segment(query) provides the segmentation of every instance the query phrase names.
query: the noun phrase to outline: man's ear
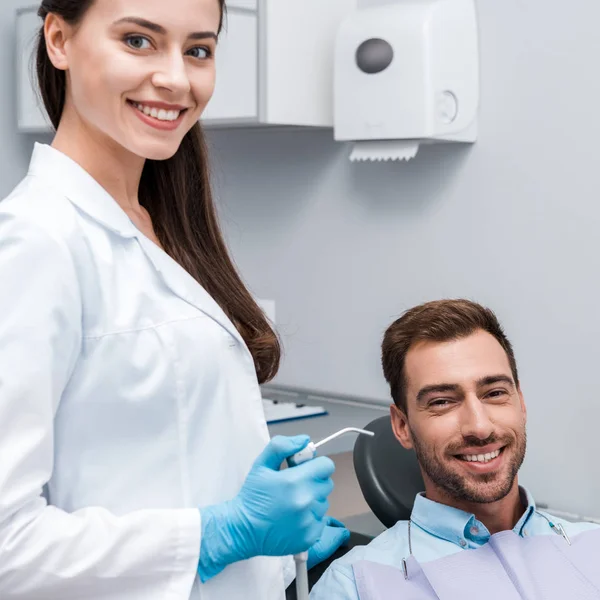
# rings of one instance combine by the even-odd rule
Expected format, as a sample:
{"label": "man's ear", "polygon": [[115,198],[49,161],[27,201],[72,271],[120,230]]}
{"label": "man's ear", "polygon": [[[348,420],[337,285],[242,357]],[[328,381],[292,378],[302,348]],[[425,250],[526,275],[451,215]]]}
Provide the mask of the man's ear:
{"label": "man's ear", "polygon": [[523,413],[525,422],[527,421],[527,408],[521,388],[519,387],[517,391],[519,396],[521,408]]}
{"label": "man's ear", "polygon": [[44,27],[44,31],[46,47],[49,58],[55,68],[61,70],[65,71],[69,68],[66,47],[68,42],[73,32],[73,28],[61,17],[53,13],[49,13],[45,20]]}
{"label": "man's ear", "polygon": [[403,447],[406,449],[413,449],[413,444],[412,437],[410,429],[408,425],[408,420],[404,411],[403,411],[395,405],[390,405],[390,414],[392,429],[395,436]]}

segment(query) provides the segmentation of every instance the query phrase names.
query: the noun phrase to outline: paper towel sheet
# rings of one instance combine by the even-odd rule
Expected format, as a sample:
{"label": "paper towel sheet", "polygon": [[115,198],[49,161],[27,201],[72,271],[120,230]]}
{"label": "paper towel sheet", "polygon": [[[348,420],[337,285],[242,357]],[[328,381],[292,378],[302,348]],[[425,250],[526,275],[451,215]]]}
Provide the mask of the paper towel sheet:
{"label": "paper towel sheet", "polygon": [[367,161],[410,160],[416,156],[419,146],[419,142],[415,140],[376,140],[374,141],[359,141],[354,144],[350,157],[351,161]]}

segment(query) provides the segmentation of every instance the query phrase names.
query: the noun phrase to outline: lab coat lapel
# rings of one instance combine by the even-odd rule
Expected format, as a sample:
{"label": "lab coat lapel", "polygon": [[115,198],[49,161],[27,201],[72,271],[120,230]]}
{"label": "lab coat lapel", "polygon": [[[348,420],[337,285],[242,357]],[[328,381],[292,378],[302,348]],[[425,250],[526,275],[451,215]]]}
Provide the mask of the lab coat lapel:
{"label": "lab coat lapel", "polygon": [[197,308],[224,328],[239,342],[244,345],[243,339],[236,328],[217,303],[191,275],[164,251],[140,232],[114,199],[98,182],[77,163],[59,151],[49,146],[36,143],[29,170],[30,174],[43,179],[57,191],[63,194],[84,213],[121,237],[137,239],[144,253],[152,263],[163,281],[176,295]]}
{"label": "lab coat lapel", "polygon": [[244,344],[243,339],[237,329],[218,304],[206,291],[184,268],[144,235],[140,233],[137,237],[140,244],[146,255],[151,261],[165,284],[179,297],[200,310],[224,328],[240,343]]}

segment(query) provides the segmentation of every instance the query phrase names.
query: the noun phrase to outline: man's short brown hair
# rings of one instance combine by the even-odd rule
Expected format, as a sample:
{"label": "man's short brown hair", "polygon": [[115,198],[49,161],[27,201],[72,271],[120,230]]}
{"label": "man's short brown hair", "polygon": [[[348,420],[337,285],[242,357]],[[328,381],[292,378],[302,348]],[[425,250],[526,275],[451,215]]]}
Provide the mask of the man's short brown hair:
{"label": "man's short brown hair", "polygon": [[463,299],[441,300],[422,304],[407,311],[386,330],[382,345],[382,364],[385,378],[390,387],[391,395],[395,405],[407,414],[405,360],[409,349],[418,342],[423,341],[446,342],[466,337],[481,329],[495,338],[506,352],[516,387],[519,386],[517,366],[512,346],[493,311],[474,302]]}

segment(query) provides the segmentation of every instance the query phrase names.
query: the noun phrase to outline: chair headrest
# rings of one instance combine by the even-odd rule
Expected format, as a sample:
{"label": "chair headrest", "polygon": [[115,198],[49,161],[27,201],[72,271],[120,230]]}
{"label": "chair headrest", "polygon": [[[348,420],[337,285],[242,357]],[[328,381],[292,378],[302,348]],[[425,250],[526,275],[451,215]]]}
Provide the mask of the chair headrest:
{"label": "chair headrest", "polygon": [[369,423],[365,428],[374,432],[375,436],[358,436],[354,445],[353,458],[355,471],[363,496],[376,517],[388,528],[400,520],[406,520],[410,517],[416,495],[425,489],[420,469],[414,452],[403,448],[392,432],[390,416],[382,416]]}

